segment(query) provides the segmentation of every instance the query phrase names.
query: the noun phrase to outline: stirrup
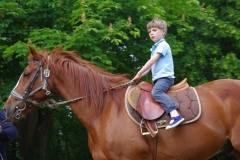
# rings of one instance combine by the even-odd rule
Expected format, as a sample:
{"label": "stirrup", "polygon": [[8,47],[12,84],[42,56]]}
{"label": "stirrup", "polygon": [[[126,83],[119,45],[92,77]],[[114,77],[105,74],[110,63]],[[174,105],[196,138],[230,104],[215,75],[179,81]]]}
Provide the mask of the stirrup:
{"label": "stirrup", "polygon": [[[140,125],[141,134],[144,135],[149,135],[151,133],[149,132],[143,132],[142,127],[143,129],[143,120],[145,119],[142,119]],[[156,122],[154,122],[154,123],[156,127],[156,131],[153,132],[156,134],[158,133],[158,130]]]}

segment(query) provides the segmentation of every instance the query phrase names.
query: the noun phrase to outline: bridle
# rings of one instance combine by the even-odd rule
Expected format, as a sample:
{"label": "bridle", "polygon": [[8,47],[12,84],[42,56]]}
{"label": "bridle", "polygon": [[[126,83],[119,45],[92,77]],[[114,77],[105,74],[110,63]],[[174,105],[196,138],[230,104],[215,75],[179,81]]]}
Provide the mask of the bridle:
{"label": "bridle", "polygon": [[[52,109],[55,109],[59,107],[59,105],[65,104],[71,102],[84,99],[87,96],[82,97],[78,97],[70,100],[60,102],[56,102],[56,101],[52,99],[48,99],[43,102],[40,103],[36,101],[30,99],[30,97],[34,95],[37,92],[41,90],[45,90],[46,91],[46,95],[50,97],[51,93],[49,90],[47,90],[48,85],[47,80],[50,75],[49,65],[49,61],[50,57],[48,55],[48,62],[47,67],[42,73],[42,67],[43,63],[42,62],[34,61],[29,60],[28,63],[33,63],[38,65],[38,66],[35,73],[25,91],[23,95],[19,94],[14,88],[10,94],[12,96],[16,99],[20,101],[16,102],[25,104],[23,108],[19,108],[17,104],[15,108],[15,112],[13,115],[16,119],[20,119],[20,116],[23,110],[25,110],[27,105],[30,107],[37,105],[42,108],[44,107],[48,107]],[[37,88],[35,90],[31,91],[33,86],[35,83],[39,74],[41,75],[41,80],[42,82],[42,77],[44,77],[42,84]],[[136,83],[133,81],[131,81],[126,83],[110,88],[109,90],[117,89],[131,85]],[[106,92],[108,90],[103,90],[103,92]]]}
{"label": "bridle", "polygon": [[[46,91],[46,95],[50,95],[51,93],[47,88],[48,84],[47,83],[47,79],[50,75],[49,64],[48,64],[46,69],[42,72],[42,68],[43,64],[42,62],[34,61],[29,60],[28,63],[33,63],[38,65],[37,69],[36,69],[35,73],[27,87],[23,95],[19,94],[14,88],[10,94],[12,96],[16,99],[20,101],[17,102],[17,104],[23,103],[24,107],[23,108],[19,108],[18,105],[16,105],[15,110],[15,112],[13,116],[17,119],[19,119],[21,114],[23,110],[25,110],[27,105],[29,105],[29,107],[31,107],[35,105],[38,105],[39,103],[30,99],[30,97],[34,95],[34,94],[40,90],[44,90]],[[43,82],[39,87],[32,91],[31,91],[36,81],[39,74],[41,75],[41,82],[42,80],[43,75],[44,77]],[[49,60],[49,55],[48,57],[48,62]]]}

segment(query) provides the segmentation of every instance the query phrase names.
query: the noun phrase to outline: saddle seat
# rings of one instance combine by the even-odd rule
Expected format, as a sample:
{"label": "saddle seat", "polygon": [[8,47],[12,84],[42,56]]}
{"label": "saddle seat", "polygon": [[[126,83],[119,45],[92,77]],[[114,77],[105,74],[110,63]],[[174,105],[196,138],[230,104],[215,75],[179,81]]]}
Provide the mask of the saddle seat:
{"label": "saddle seat", "polygon": [[[153,86],[152,84],[142,81],[144,82],[140,82],[137,86],[132,88],[129,92],[127,97],[129,103],[142,117],[147,120],[153,120],[159,118],[164,112],[164,110],[162,106],[154,100],[151,93]],[[172,92],[176,92],[188,89],[189,87],[189,85],[187,81],[187,78],[186,78],[182,80],[182,81],[175,85],[171,86],[167,92],[168,93]]]}

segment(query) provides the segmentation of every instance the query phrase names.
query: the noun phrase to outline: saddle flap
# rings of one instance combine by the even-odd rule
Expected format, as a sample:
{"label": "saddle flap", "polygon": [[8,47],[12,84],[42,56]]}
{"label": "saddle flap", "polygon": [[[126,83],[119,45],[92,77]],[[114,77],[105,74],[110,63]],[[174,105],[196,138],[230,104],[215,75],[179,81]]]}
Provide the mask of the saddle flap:
{"label": "saddle flap", "polygon": [[141,96],[138,103],[137,110],[138,112],[144,119],[151,120],[157,119],[159,117],[164,113],[164,109],[163,108],[160,104],[155,101],[151,95],[151,92],[143,91],[141,89]]}
{"label": "saddle flap", "polygon": [[[151,95],[151,91],[153,87],[153,85],[149,83],[145,82],[141,82],[140,85],[138,85],[130,90],[127,97],[128,99],[129,104],[145,119],[149,120],[153,120],[159,117],[164,113],[164,109],[163,108],[160,104],[155,101]],[[147,91],[148,90],[150,91]]]}

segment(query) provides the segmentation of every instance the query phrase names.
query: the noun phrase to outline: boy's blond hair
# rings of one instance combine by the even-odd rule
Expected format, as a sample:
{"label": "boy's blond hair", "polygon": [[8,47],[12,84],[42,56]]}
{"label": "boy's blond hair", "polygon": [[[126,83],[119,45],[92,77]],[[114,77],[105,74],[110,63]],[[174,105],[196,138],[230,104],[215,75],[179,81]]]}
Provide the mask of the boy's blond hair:
{"label": "boy's blond hair", "polygon": [[157,28],[166,30],[165,36],[167,33],[167,24],[164,20],[156,18],[156,19],[151,20],[147,25],[147,30],[153,28]]}

